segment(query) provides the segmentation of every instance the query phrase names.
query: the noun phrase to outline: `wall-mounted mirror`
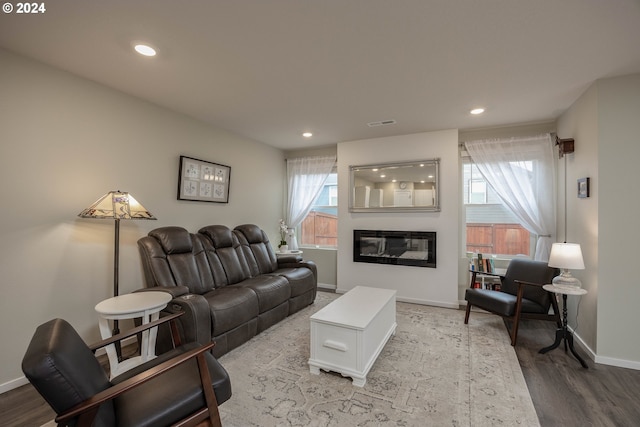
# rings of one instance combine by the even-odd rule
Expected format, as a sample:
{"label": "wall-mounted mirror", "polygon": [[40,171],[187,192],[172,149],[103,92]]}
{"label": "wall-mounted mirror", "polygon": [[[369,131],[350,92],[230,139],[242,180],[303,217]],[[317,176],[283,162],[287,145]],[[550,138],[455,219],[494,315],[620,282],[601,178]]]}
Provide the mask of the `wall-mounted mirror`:
{"label": "wall-mounted mirror", "polygon": [[356,212],[440,211],[438,178],[439,174],[439,159],[431,159],[418,161],[369,165],[350,166],[350,190],[349,211]]}

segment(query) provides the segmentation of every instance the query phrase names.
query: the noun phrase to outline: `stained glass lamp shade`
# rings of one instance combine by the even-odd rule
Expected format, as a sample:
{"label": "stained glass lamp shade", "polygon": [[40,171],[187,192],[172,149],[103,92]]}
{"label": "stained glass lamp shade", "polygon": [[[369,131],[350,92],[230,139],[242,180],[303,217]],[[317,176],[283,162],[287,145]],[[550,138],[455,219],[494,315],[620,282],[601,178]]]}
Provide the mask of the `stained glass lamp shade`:
{"label": "stained glass lamp shade", "polygon": [[154,216],[132,196],[128,192],[114,191],[110,191],[87,208],[82,211],[78,216],[83,218],[104,219],[115,219],[115,225],[114,264],[114,286],[113,291],[115,297],[119,294],[118,284],[119,268],[119,225],[121,219],[128,220],[157,220]]}

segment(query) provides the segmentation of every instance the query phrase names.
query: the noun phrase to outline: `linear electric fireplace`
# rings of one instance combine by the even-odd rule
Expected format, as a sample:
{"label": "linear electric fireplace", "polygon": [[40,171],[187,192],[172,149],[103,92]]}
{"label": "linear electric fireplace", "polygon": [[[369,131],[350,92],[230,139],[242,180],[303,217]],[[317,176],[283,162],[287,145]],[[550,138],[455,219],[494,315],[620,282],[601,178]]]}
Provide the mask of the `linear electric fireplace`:
{"label": "linear electric fireplace", "polygon": [[436,268],[436,232],[367,230],[354,230],[354,262],[360,262]]}

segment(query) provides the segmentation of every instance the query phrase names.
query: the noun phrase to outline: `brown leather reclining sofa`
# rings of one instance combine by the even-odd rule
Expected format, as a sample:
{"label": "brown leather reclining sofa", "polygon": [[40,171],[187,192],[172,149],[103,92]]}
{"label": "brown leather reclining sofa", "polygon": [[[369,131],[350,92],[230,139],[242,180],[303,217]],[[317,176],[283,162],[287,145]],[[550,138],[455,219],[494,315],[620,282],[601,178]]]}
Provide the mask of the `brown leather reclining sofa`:
{"label": "brown leather reclining sofa", "polygon": [[[164,311],[171,313],[181,311],[186,312],[180,318],[180,332],[185,342],[195,341],[204,344],[215,340],[214,356],[219,357],[290,315],[313,303],[317,289],[317,270],[315,264],[295,255],[276,256],[266,234],[257,225],[245,224],[232,230],[222,225],[210,225],[190,234],[186,229],[174,226],[155,229],[139,240],[138,245],[146,281],[146,290],[161,290],[171,293],[173,298]],[[158,335],[158,353],[171,347],[169,334],[161,330]]]}

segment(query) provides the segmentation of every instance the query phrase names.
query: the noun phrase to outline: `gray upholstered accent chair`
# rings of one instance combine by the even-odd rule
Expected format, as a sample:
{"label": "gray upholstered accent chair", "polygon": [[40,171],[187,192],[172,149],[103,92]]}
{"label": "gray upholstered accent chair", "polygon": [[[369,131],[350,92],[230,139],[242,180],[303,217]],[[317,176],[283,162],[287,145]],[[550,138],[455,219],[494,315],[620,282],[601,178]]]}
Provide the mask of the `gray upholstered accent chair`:
{"label": "gray upholstered accent chair", "polygon": [[87,346],[71,325],[63,319],[53,319],[38,327],[23,358],[22,369],[28,379],[54,410],[57,415],[56,420],[59,426],[167,426],[176,424],[185,425],[206,425],[221,426],[217,405],[231,398],[231,387],[229,377],[226,371],[211,354],[212,343],[205,345],[192,343],[180,346],[110,380],[93,353],[96,349],[173,319],[180,314],[174,314],[97,343],[91,347]]}
{"label": "gray upholstered accent chair", "polygon": [[[562,326],[557,303],[554,295],[544,290],[541,286],[551,283],[552,279],[560,273],[557,269],[549,267],[546,262],[532,260],[520,258],[514,258],[510,263],[504,276],[496,274],[480,273],[486,275],[499,277],[501,282],[500,290],[478,289],[473,287],[477,271],[472,271],[472,278],[470,284],[470,288],[466,289],[465,298],[467,304],[464,324],[468,324],[469,317],[472,306],[491,312],[511,321],[512,325],[510,333],[512,347],[516,344],[519,322],[521,318],[555,321],[558,327]],[[549,313],[551,306],[554,313]]]}

